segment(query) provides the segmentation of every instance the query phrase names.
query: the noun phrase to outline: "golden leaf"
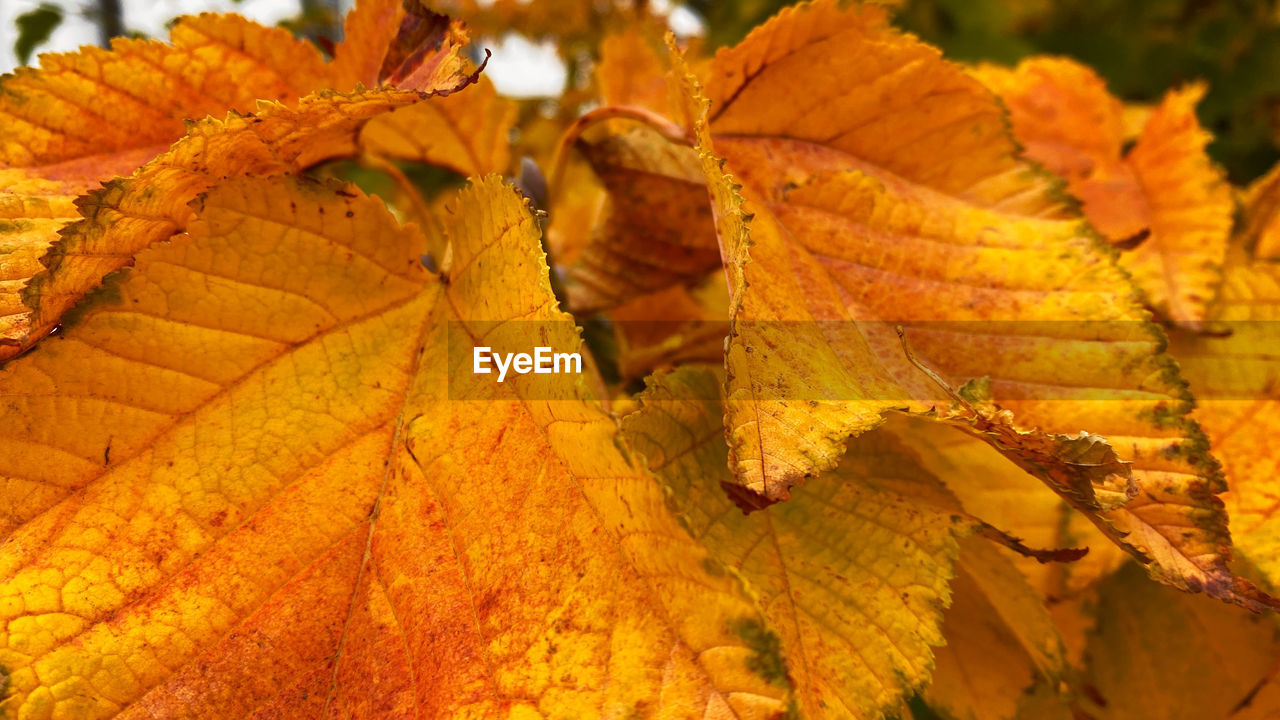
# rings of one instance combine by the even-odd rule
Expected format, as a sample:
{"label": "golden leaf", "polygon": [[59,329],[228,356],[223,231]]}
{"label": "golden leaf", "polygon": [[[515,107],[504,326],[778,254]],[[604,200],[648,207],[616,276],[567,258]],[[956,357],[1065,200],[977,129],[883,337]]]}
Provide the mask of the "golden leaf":
{"label": "golden leaf", "polygon": [[1273,587],[1280,586],[1280,522],[1273,483],[1280,469],[1280,453],[1274,439],[1280,431],[1280,363],[1274,352],[1280,341],[1280,262],[1254,257],[1242,247],[1234,247],[1229,255],[1221,290],[1208,318],[1216,333],[1207,335],[1177,332],[1172,335],[1171,350],[1182,365],[1199,402],[1195,415],[1212,441],[1215,455],[1221,458],[1230,490],[1222,497],[1232,521],[1233,546],[1260,569]]}
{"label": "golden leaf", "polygon": [[1245,214],[1245,225],[1242,231],[1242,239],[1258,259],[1280,260],[1280,164],[1276,167],[1250,185],[1244,196]]}
{"label": "golden leaf", "polygon": [[359,144],[363,151],[401,160],[425,163],[447,168],[467,176],[507,172],[510,164],[509,136],[515,121],[516,107],[513,101],[500,97],[491,82],[482,76],[473,86],[464,91],[398,109],[373,119],[362,129]]}
{"label": "golden leaf", "polygon": [[723,341],[728,329],[727,304],[727,288],[722,275],[718,271],[692,288],[676,286],[637,298],[610,311],[608,315],[617,336],[617,361],[620,375],[625,378],[640,378],[654,370],[692,362],[719,362],[723,356]]}
{"label": "golden leaf", "polygon": [[703,175],[696,154],[689,148],[672,142],[654,130],[643,126],[605,135],[594,142],[579,143],[579,147],[609,195],[604,220],[570,267],[567,288],[573,309],[587,311],[611,307],[672,286],[696,284],[719,264],[719,254],[714,243],[715,232],[706,198]]}
{"label": "golden leaf", "polygon": [[446,281],[423,270],[418,258],[424,239],[414,227],[398,227],[382,203],[348,188],[279,176],[225,180],[200,197],[187,233],[147,248],[82,302],[75,326],[0,370],[0,409],[24,421],[3,424],[6,502],[46,488],[66,497],[10,531],[0,550],[0,661],[10,686],[0,712],[12,718],[277,717],[606,717],[775,718],[786,708],[787,682],[756,604],[666,510],[661,487],[642,470],[578,375],[519,375],[500,385],[484,375],[450,376],[457,349],[469,360],[474,341],[506,351],[545,341],[566,352],[580,349],[570,317],[555,309],[534,217],[516,193],[492,177],[461,192],[447,229],[456,261]]}
{"label": "golden leaf", "polygon": [[300,99],[295,108],[278,104],[261,107],[255,116],[231,115],[221,121],[210,118],[193,124],[187,136],[128,178],[116,179],[76,201],[83,220],[69,225],[41,261],[47,268],[31,279],[23,292],[26,305],[33,308],[31,338],[40,338],[63,319],[65,313],[107,274],[129,264],[137,251],[179,232],[192,215],[188,203],[217,178],[232,175],[295,172],[329,158],[357,154],[361,128],[374,117],[423,101],[418,93],[398,90],[379,90],[349,94],[326,92]]}
{"label": "golden leaf", "polygon": [[[674,114],[668,84],[668,61],[657,52],[655,34],[644,27],[608,36],[601,44],[601,59],[595,75],[602,106],[579,118],[562,136],[555,175],[559,177],[573,147],[591,167],[606,197],[601,220],[569,264],[566,288],[573,309],[584,312],[610,308],[674,286],[696,284],[720,263],[710,213],[701,190],[704,183],[697,154],[683,142],[683,131],[662,117]],[[556,196],[573,192],[557,177]],[[552,215],[553,230],[559,221]]]}
{"label": "golden leaf", "polygon": [[1070,563],[1018,562],[1018,568],[1042,596],[1051,601],[1072,597],[1122,565],[1128,555],[1109,540],[1081,513],[1075,511],[1041,481],[987,443],[955,428],[913,417],[893,414],[880,431],[890,433],[919,456],[923,466],[942,480],[968,512],[1020,538],[1032,547],[1060,547],[1087,548],[1088,554]]}

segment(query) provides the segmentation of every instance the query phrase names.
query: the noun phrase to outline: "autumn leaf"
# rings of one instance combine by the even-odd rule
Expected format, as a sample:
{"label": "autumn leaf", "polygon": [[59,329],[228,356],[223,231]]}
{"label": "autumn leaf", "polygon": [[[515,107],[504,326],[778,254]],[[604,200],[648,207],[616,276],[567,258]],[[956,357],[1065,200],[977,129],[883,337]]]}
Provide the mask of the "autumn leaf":
{"label": "autumn leaf", "polygon": [[1173,333],[1171,349],[1182,365],[1199,402],[1194,416],[1203,426],[1223,464],[1230,490],[1223,498],[1232,521],[1232,541],[1238,552],[1259,567],[1273,587],[1280,584],[1280,523],[1272,481],[1280,467],[1280,456],[1272,439],[1280,429],[1280,364],[1273,351],[1280,339],[1280,262],[1256,257],[1238,245],[1229,254],[1221,290],[1208,318],[1214,334]]}
{"label": "autumn leaf", "polygon": [[360,85],[373,88],[385,83],[402,88],[429,92],[450,86],[457,78],[470,72],[469,64],[460,52],[469,40],[463,23],[427,9],[420,4],[398,0],[362,0],[346,18],[344,25],[344,41],[336,47],[330,70],[334,80],[331,89],[353,89]]}
{"label": "autumn leaf", "polygon": [[1211,138],[1198,124],[1194,109],[1206,91],[1202,84],[1171,92],[1151,111],[1131,149],[1125,152],[1124,110],[1095,73],[1074,61],[1056,58],[1031,58],[1010,69],[984,65],[975,73],[1007,103],[1015,135],[1026,147],[1026,156],[1066,179],[1070,192],[1081,200],[1086,217],[1111,242],[1134,248],[1123,253],[1121,262],[1155,308],[1176,322],[1193,327],[1203,321],[1219,277],[1234,209],[1230,190],[1221,171],[1209,159],[1204,149]]}
{"label": "autumn leaf", "polygon": [[[573,149],[585,159],[602,185],[608,199],[600,223],[568,269],[567,289],[572,307],[579,312],[607,309],[671,287],[694,285],[720,266],[710,209],[705,201],[704,180],[697,154],[685,142],[683,130],[663,118],[679,113],[669,96],[667,60],[658,53],[651,33],[635,30],[606,38],[596,76],[603,105],[581,117],[564,135],[559,153],[564,157]],[[558,182],[557,196],[568,191]]]}
{"label": "autumn leaf", "polygon": [[414,227],[397,227],[383,204],[347,188],[279,176],[225,180],[200,197],[187,233],[148,248],[83,302],[75,326],[0,370],[1,408],[24,422],[4,424],[6,498],[20,499],[27,489],[62,488],[65,498],[12,529],[0,551],[0,663],[8,676],[7,716],[101,718],[141,715],[323,717],[481,716],[538,712],[560,718],[616,714],[773,718],[785,705],[787,678],[770,669],[769,632],[738,580],[723,571],[667,512],[660,487],[638,466],[579,376],[521,376],[501,385],[478,374],[459,383],[448,376],[450,339],[500,324],[484,341],[503,350],[546,339],[569,351],[579,346],[571,323],[551,296],[535,220],[519,196],[495,178],[476,182],[459,196],[448,230],[455,263],[446,284],[417,261],[424,240]]}
{"label": "autumn leaf", "polygon": [[687,146],[675,144],[652,129],[636,127],[579,146],[609,194],[609,203],[601,226],[570,268],[568,291],[572,306],[579,312],[611,307],[640,296],[673,287],[696,284],[719,264],[719,254],[713,242],[714,228],[698,158]]}
{"label": "autumn leaf", "polygon": [[1280,259],[1280,164],[1268,173],[1254,182],[1244,194],[1245,215],[1246,223],[1242,231],[1243,243],[1260,259]]}
{"label": "autumn leaf", "polygon": [[[923,412],[944,403],[938,385],[950,393],[984,377],[995,406],[1009,409],[994,445],[1029,468],[1097,476],[1099,467],[1070,460],[1097,437],[1071,435],[1082,426],[1110,440],[1132,467],[1136,494],[1123,508],[1088,497],[1080,481],[1040,475],[1164,582],[1260,610],[1276,601],[1230,572],[1226,516],[1216,495],[1226,488],[1201,432],[1187,417],[1191,399],[1126,278],[1078,220],[1060,219],[1047,181],[1020,161],[998,105],[973,79],[939,59],[935,51],[887,28],[881,10],[819,2],[785,11],[713,62],[704,105],[692,77],[685,81],[689,120],[698,132],[731,298],[726,425],[738,498],[749,506],[785,499],[794,485],[837,464],[847,438],[877,426],[890,408]],[[801,67],[830,81],[801,91],[790,80]],[[1047,443],[1066,450],[1051,467],[1038,460]],[[969,413],[979,431],[995,416]],[[899,324],[915,353],[891,336]],[[848,92],[861,84],[875,88],[875,95]],[[1105,474],[1112,494],[1119,469]],[[825,101],[832,112],[810,112]]]}
{"label": "autumn leaf", "polygon": [[256,99],[288,99],[322,86],[323,60],[315,48],[292,38],[286,30],[262,27],[235,16],[204,16],[184,19],[172,27],[170,45],[138,40],[117,40],[112,50],[87,48],[76,54],[44,55],[41,70],[23,68],[0,82],[0,111],[6,130],[0,143],[0,197],[8,223],[0,229],[4,244],[12,249],[0,269],[3,288],[0,298],[0,357],[11,356],[39,337],[19,296],[25,281],[43,269],[39,260],[62,227],[76,215],[70,201],[100,181],[128,173],[162,151],[184,133],[183,118],[225,113],[230,108],[251,109]]}
{"label": "autumn leaf", "polygon": [[676,507],[713,555],[741,573],[760,594],[764,609],[782,637],[782,649],[797,685],[800,709],[808,716],[880,717],[899,702],[904,692],[924,686],[932,666],[931,646],[939,645],[941,611],[951,602],[948,587],[956,552],[956,535],[966,532],[957,507],[938,483],[892,440],[873,434],[860,438],[845,465],[797,490],[794,500],[749,516],[737,511],[718,486],[729,479],[720,417],[721,397],[718,378],[708,371],[686,368],[650,381],[638,411],[624,418],[624,431],[671,490]]}
{"label": "autumn leaf", "polygon": [[1280,638],[1273,618],[1254,615],[1201,598],[1178,593],[1148,582],[1132,564],[1104,582],[1097,611],[1098,625],[1085,651],[1088,662],[1085,680],[1089,689],[1081,708],[1092,717],[1103,719],[1141,716],[1177,719],[1226,718],[1237,719],[1271,717],[1280,709],[1274,679],[1276,660],[1280,655]]}
{"label": "autumn leaf", "polygon": [[[952,582],[953,606],[946,612],[942,629],[946,644],[937,650],[937,663],[931,684],[923,697],[932,708],[946,712],[946,716],[961,719],[1016,718],[1025,707],[1041,699],[1024,693],[1038,683],[1046,687],[1050,697],[1056,696],[1064,685],[1067,668],[1064,648],[1054,623],[1037,594],[1008,559],[1001,555],[996,547],[975,537],[961,542],[955,578]],[[1049,713],[1038,707],[1039,717],[1047,717]],[[1065,703],[1061,703],[1060,716],[1066,715]]]}
{"label": "autumn leaf", "polygon": [[[1033,56],[1015,68],[952,65],[933,47],[891,27],[893,3],[806,0],[710,57],[703,50],[741,32],[706,4],[531,0],[359,0],[333,43],[310,43],[232,15],[177,19],[168,42],[129,39],[58,56],[0,79],[0,718],[18,720],[206,718],[616,720],[1057,720],[1146,716],[1262,720],[1280,710],[1279,628],[1261,611],[1280,607],[1274,437],[1279,430],[1277,170],[1235,189],[1208,158],[1238,144],[1241,130],[1209,119],[1236,98],[1219,76],[1201,108],[1223,142],[1214,145],[1195,117],[1206,86],[1196,81],[1125,98],[1106,89],[1135,87],[1111,67]],[[481,73],[506,58],[468,44],[471,32],[499,43],[518,35],[557,49],[568,81],[559,97],[512,100]],[[678,50],[664,15],[700,14],[705,31]],[[1010,25],[1033,53],[1061,19],[1040,7],[1036,29]],[[540,373],[515,356],[549,349],[568,367]],[[928,0],[896,18],[930,34]],[[1176,37],[1207,52],[1217,41]]]}
{"label": "autumn leaf", "polygon": [[617,339],[617,361],[619,372],[623,378],[639,378],[655,370],[693,362],[721,362],[724,342],[728,328],[727,308],[728,304],[727,289],[722,274],[717,272],[691,288],[677,286],[639,297],[610,311],[608,315]]}
{"label": "autumn leaf", "polygon": [[1087,548],[1088,554],[1069,563],[1018,562],[1017,567],[1042,597],[1053,603],[1073,597],[1121,566],[1129,556],[1103,534],[1081,513],[1075,510],[1041,481],[988,444],[958,429],[919,418],[893,414],[879,431],[889,433],[915,453],[928,471],[940,478],[968,512],[1020,538],[1031,547]]}
{"label": "autumn leaf", "polygon": [[793,499],[750,515],[739,512],[720,487],[732,483],[721,422],[723,381],[715,372],[692,366],[650,377],[638,410],[623,417],[624,433],[669,488],[676,508],[713,555],[740,573],[760,595],[766,614],[781,636],[782,650],[795,681],[800,709],[806,717],[882,717],[927,681],[934,662],[931,648],[941,644],[940,614],[951,603],[949,587],[959,539],[979,532],[1008,545],[1018,543],[966,512],[909,449],[892,436],[877,431],[856,438],[839,467],[796,489]]}
{"label": "autumn leaf", "polygon": [[[300,97],[321,89],[351,90],[359,83],[377,86],[382,58],[397,38],[370,25],[386,22],[394,29],[407,14],[399,0],[363,0],[348,19],[351,32],[348,42],[338,47],[338,60],[327,65],[317,49],[280,28],[266,28],[234,15],[204,15],[180,19],[173,27],[169,44],[146,40],[116,39],[111,49],[86,48],[74,54],[44,55],[41,69],[22,68],[0,81],[0,113],[6,129],[0,145],[0,242],[8,252],[0,268],[0,359],[13,356],[39,341],[55,324],[64,307],[44,307],[23,287],[59,256],[43,257],[75,215],[70,206],[74,198],[117,176],[127,176],[187,133],[186,121],[256,110],[258,101],[295,103]],[[456,26],[449,32],[415,40],[432,43],[405,47],[414,54],[408,68],[420,73],[402,86],[429,93],[456,89],[470,79],[458,54],[465,37]],[[125,255],[128,249],[99,246],[97,253]]]}
{"label": "autumn leaf", "polygon": [[393,159],[424,163],[447,168],[465,176],[472,176],[506,172],[510,167],[510,153],[507,139],[515,122],[516,107],[513,101],[499,96],[491,81],[482,76],[464,92],[453,93],[395,110],[370,121],[361,131],[359,144],[361,151]]}

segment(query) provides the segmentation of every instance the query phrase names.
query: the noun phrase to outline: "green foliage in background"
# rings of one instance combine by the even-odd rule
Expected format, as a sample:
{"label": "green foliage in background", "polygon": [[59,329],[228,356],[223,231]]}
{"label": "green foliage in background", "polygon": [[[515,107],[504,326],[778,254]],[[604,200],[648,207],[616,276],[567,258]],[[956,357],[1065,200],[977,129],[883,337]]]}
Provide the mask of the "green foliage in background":
{"label": "green foliage in background", "polygon": [[15,20],[17,35],[13,48],[19,64],[27,64],[35,48],[48,40],[52,33],[64,19],[61,7],[45,3],[30,11],[20,14]]}
{"label": "green foliage in background", "polygon": [[1209,93],[1198,109],[1201,122],[1217,136],[1209,153],[1228,170],[1231,180],[1242,184],[1262,174],[1280,158],[1276,149],[1280,116],[1280,8],[1276,3],[1248,0],[906,0],[897,23],[943,49],[950,58],[965,61],[989,60],[1009,64],[1033,52],[1066,55],[1089,65],[1107,80],[1112,92],[1132,102],[1154,102],[1169,88],[1200,78],[1209,83]]}

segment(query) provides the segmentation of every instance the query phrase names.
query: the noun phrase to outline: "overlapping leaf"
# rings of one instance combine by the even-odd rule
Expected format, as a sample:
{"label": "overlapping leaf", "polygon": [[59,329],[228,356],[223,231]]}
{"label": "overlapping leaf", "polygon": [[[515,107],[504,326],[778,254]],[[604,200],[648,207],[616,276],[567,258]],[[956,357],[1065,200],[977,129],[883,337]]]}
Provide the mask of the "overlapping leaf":
{"label": "overlapping leaf", "polygon": [[1091,522],[1038,480],[989,445],[961,431],[918,418],[895,415],[889,418],[881,431],[890,433],[919,456],[923,466],[942,480],[967,511],[1020,538],[1032,547],[1063,547],[1087,549],[1089,553],[1071,563],[1049,563],[1021,562],[1018,567],[1038,592],[1049,601],[1056,602],[1074,596],[1120,566],[1128,556],[1097,529]]}
{"label": "overlapping leaf", "polygon": [[363,151],[401,160],[419,162],[445,167],[466,176],[506,172],[510,163],[509,135],[515,122],[516,108],[514,102],[499,96],[492,83],[482,76],[464,92],[455,93],[400,109],[372,120],[361,131],[359,146]]}
{"label": "overlapping leaf", "polygon": [[696,284],[720,264],[710,210],[704,198],[704,181],[696,153],[678,138],[637,122],[637,118],[678,115],[669,98],[665,62],[654,47],[652,33],[634,30],[605,39],[597,79],[605,108],[594,112],[604,118],[610,117],[609,108],[618,108],[628,113],[589,133],[575,144],[607,191],[608,202],[603,221],[569,269],[568,295],[574,308],[584,311],[613,307],[671,287]]}
{"label": "overlapping leaf", "polygon": [[[350,40],[338,48],[338,60],[327,65],[317,49],[280,28],[266,28],[234,15],[181,18],[172,28],[170,43],[117,38],[111,49],[86,48],[76,53],[44,56],[41,69],[22,68],[0,81],[0,118],[5,132],[0,140],[0,212],[6,222],[0,229],[0,241],[8,252],[0,269],[0,360],[32,346],[54,326],[66,305],[43,306],[39,293],[22,295],[29,278],[46,271],[40,260],[74,215],[69,206],[75,197],[116,176],[126,176],[186,134],[185,121],[255,110],[259,101],[293,103],[306,94],[323,89],[352,90],[359,82],[374,88],[383,79],[382,62],[391,49],[408,54],[401,86],[427,93],[451,90],[465,83],[464,60],[458,53],[466,37],[445,18],[434,34],[397,33],[403,21],[413,26],[413,18],[397,0],[364,0],[349,18]],[[96,252],[127,259],[129,248],[101,247]],[[61,262],[57,253],[43,263]],[[60,291],[80,292],[93,285]]]}
{"label": "overlapping leaf", "polygon": [[147,249],[83,302],[76,325],[0,370],[0,408],[23,421],[4,424],[4,462],[27,469],[2,487],[6,502],[47,489],[66,497],[7,531],[0,553],[0,662],[8,681],[3,717],[394,717],[587,716],[768,718],[782,714],[787,689],[755,605],[667,512],[660,487],[637,465],[578,375],[451,378],[451,346],[460,339],[467,359],[482,327],[486,343],[506,352],[544,341],[571,352],[579,341],[550,293],[534,218],[518,195],[495,179],[478,181],[458,198],[449,228],[455,263],[447,283],[421,268],[419,231],[398,227],[382,204],[349,189],[279,176],[226,180],[202,195],[188,233]]}
{"label": "overlapping leaf", "polygon": [[1202,322],[1218,281],[1234,211],[1229,185],[1204,151],[1210,137],[1199,125],[1194,110],[1206,89],[1196,84],[1168,94],[1148,116],[1132,148],[1125,153],[1124,117],[1120,101],[1109,95],[1102,80],[1088,68],[1066,59],[1032,57],[1011,70],[984,65],[977,73],[1008,105],[1013,130],[1031,158],[1067,180],[1070,191],[1082,201],[1085,215],[1108,240],[1123,245],[1137,243],[1135,248],[1122,254],[1122,262],[1154,307],[1176,322],[1193,327]]}
{"label": "overlapping leaf", "polygon": [[[730,459],[744,502],[781,500],[797,482],[837,464],[848,436],[873,428],[887,408],[925,408],[939,403],[938,383],[954,388],[986,376],[995,402],[1014,411],[1017,424],[1071,434],[1085,428],[1106,437],[1133,467],[1137,496],[1122,508],[1066,496],[1166,582],[1257,608],[1273,601],[1230,573],[1222,478],[1199,430],[1187,419],[1190,397],[1126,279],[1078,220],[1051,218],[1061,213],[1046,180],[1018,159],[1016,145],[1004,132],[1001,108],[974,80],[940,60],[934,50],[887,28],[879,9],[817,2],[785,11],[737,47],[717,54],[708,83],[709,109],[699,148],[720,155],[742,185],[742,200],[711,154],[704,157],[730,289],[734,327],[727,347]],[[912,362],[892,332],[900,323],[920,360]],[[791,81],[800,74],[821,75],[828,82],[803,89]],[[689,116],[696,125],[702,110],[695,101]],[[1007,428],[997,447],[1019,437]],[[1067,469],[1086,470],[1060,454]]]}
{"label": "overlapping leaf", "polygon": [[933,666],[931,647],[941,644],[940,615],[951,599],[948,585],[956,555],[956,538],[974,530],[937,479],[918,465],[911,454],[890,437],[873,433],[858,439],[843,465],[797,489],[794,499],[749,516],[737,510],[719,487],[729,480],[721,419],[722,398],[719,378],[707,370],[685,368],[651,380],[640,410],[624,418],[624,431],[671,490],[676,507],[712,554],[741,573],[760,594],[766,612],[781,637],[783,652],[796,683],[799,706],[805,717],[880,717],[897,706],[905,692],[923,687]]}
{"label": "overlapping leaf", "polygon": [[231,115],[225,120],[207,119],[194,124],[186,137],[130,177],[113,180],[78,201],[78,208],[84,219],[68,227],[43,260],[47,268],[29,282],[23,293],[27,305],[34,308],[32,328],[41,335],[63,319],[65,313],[105,275],[130,263],[136,252],[181,230],[192,216],[188,203],[218,178],[232,175],[295,172],[323,160],[357,153],[360,130],[371,119],[397,108],[406,108],[422,101],[419,94],[411,91],[381,90],[350,94],[322,93],[301,99],[294,108],[284,105],[265,106],[252,116]]}
{"label": "overlapping leaf", "polygon": [[[933,667],[933,648],[941,643],[940,617],[953,595],[948,588],[956,557],[958,539],[978,533],[1026,552],[1032,551],[967,513],[908,447],[892,435],[876,431],[856,438],[839,467],[796,489],[793,499],[750,515],[739,512],[721,488],[731,483],[722,426],[723,383],[718,374],[697,366],[651,377],[639,410],[623,417],[624,432],[668,487],[676,507],[713,556],[739,571],[760,594],[765,612],[781,637],[782,651],[796,683],[798,704],[805,717],[880,717],[893,711],[907,693],[923,688]],[[972,559],[970,571],[993,585],[988,591],[999,593],[1013,567],[980,548]],[[1024,582],[1024,595],[994,600],[1003,608],[1027,612],[1026,602],[1039,603]],[[1057,666],[1047,656],[1055,651],[1034,639],[1035,661],[1047,673]],[[1031,620],[1015,616],[1008,620],[1020,632]]]}

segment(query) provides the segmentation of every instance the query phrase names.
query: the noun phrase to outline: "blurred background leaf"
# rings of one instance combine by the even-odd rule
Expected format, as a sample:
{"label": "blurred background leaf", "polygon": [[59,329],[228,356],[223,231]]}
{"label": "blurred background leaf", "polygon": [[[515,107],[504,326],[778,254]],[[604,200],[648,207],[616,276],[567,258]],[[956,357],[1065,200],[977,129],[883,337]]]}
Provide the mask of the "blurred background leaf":
{"label": "blurred background leaf", "polygon": [[46,3],[30,11],[18,15],[15,21],[17,36],[14,46],[14,52],[20,64],[28,63],[36,47],[46,42],[63,19],[63,10],[58,6]]}

